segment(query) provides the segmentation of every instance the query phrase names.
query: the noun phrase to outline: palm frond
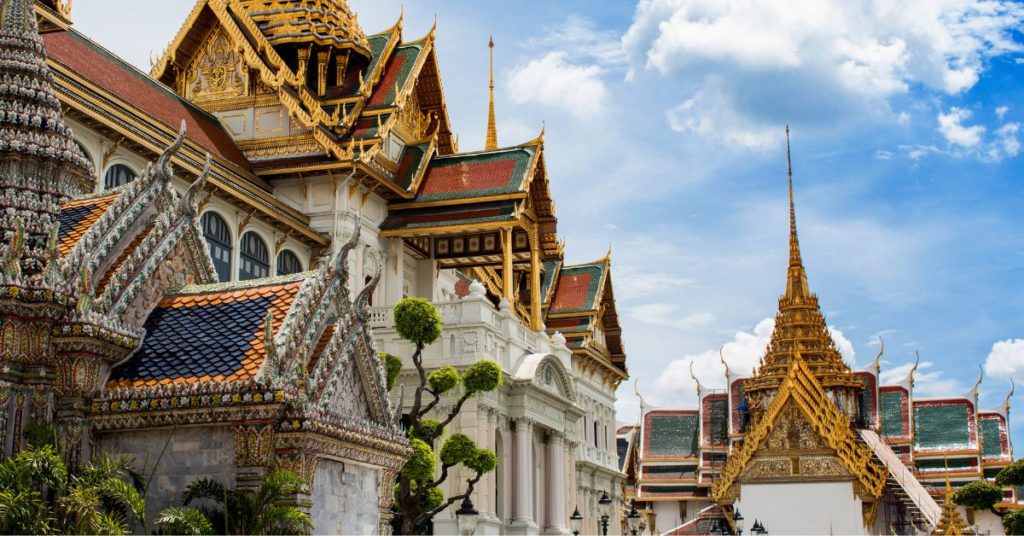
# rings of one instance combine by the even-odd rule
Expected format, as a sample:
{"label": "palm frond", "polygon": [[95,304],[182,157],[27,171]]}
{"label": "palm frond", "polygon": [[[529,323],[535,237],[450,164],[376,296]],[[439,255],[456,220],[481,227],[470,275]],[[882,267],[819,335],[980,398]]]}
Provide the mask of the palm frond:
{"label": "palm frond", "polygon": [[300,477],[291,471],[283,470],[278,470],[271,473],[264,478],[257,493],[257,502],[261,505],[268,505],[274,503],[287,496],[295,493],[299,491],[304,487],[305,483]]}
{"label": "palm frond", "polygon": [[189,505],[194,501],[202,499],[208,499],[223,505],[227,502],[228,490],[223,484],[214,479],[206,477],[195,480],[188,485],[183,493],[182,500],[183,504]]}
{"label": "palm frond", "polygon": [[145,529],[146,517],[146,512],[145,501],[134,487],[125,481],[117,477],[110,477],[100,483],[99,488],[100,495],[105,499],[115,503],[132,515],[133,522],[142,524]]}
{"label": "palm frond", "polygon": [[155,521],[164,533],[188,535],[205,535],[214,534],[214,528],[212,522],[201,509],[194,507],[170,507],[163,510],[158,516]]}
{"label": "palm frond", "polygon": [[26,490],[16,491],[2,490],[0,494],[0,532],[7,534],[50,534],[53,530],[53,525],[55,521],[47,503],[38,490]]}
{"label": "palm frond", "polygon": [[308,534],[314,526],[309,515],[293,506],[272,506],[265,509],[261,517],[263,518],[263,525],[259,532],[262,534],[278,534],[301,535]]}
{"label": "palm frond", "polygon": [[129,533],[128,527],[125,521],[119,514],[110,512],[100,512],[90,530],[83,533],[102,535],[124,535]]}

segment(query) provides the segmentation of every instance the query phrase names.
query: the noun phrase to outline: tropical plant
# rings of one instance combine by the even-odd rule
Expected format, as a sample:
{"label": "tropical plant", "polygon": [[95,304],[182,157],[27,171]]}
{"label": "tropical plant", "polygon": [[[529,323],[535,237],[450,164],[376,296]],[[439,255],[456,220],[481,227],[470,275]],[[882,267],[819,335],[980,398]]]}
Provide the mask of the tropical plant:
{"label": "tropical plant", "polygon": [[959,488],[952,496],[954,502],[959,505],[980,510],[991,510],[1003,497],[1003,492],[1001,488],[984,480],[977,480],[969,483]]}
{"label": "tropical plant", "polygon": [[1019,459],[1003,469],[996,475],[995,480],[998,485],[1006,487],[1024,486],[1024,459]]}
{"label": "tropical plant", "polygon": [[155,519],[163,532],[173,534],[226,534],[247,535],[270,534],[304,534],[312,529],[312,522],[308,514],[293,506],[286,506],[279,503],[304,487],[304,481],[292,472],[281,470],[267,474],[256,491],[230,488],[213,478],[202,478],[194,481],[187,486],[182,497],[183,506],[167,508]]}
{"label": "tropical plant", "polygon": [[27,448],[0,464],[0,533],[67,534],[124,534],[139,525],[143,533],[148,533],[145,517],[145,505],[141,492],[141,479],[131,470],[131,458],[115,458],[101,453],[87,464],[69,470],[62,456],[57,434],[52,424],[32,421],[25,428],[24,440]]}
{"label": "tropical plant", "polygon": [[1002,520],[1005,533],[1009,535],[1024,535],[1024,510],[1015,510],[1004,516]]}
{"label": "tropical plant", "polygon": [[[411,359],[418,376],[411,407],[407,414],[408,431],[413,454],[400,471],[395,488],[393,528],[397,534],[421,533],[433,517],[453,504],[470,496],[481,477],[496,468],[497,460],[494,451],[478,447],[470,437],[456,433],[445,438],[438,455],[431,446],[444,435],[445,429],[458,415],[466,402],[477,394],[494,390],[502,383],[502,372],[499,364],[490,360],[479,361],[460,371],[450,365],[427,373],[422,360],[423,349],[440,337],[442,320],[432,303],[422,298],[406,298],[396,304],[393,311],[396,329],[401,337],[416,346]],[[441,487],[450,475],[452,469],[460,464],[472,471],[464,491],[446,499]],[[383,353],[389,388],[393,386],[401,368],[401,359]],[[431,417],[445,395],[454,395],[454,402],[440,420]],[[440,474],[436,473],[440,459]]]}

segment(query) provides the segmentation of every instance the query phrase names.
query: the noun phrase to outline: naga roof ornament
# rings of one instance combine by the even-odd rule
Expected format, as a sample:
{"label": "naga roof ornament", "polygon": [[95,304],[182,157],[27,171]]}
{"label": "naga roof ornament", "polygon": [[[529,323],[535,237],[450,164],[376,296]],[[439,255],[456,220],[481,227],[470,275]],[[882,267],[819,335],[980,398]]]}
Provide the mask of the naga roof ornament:
{"label": "naga roof ornament", "polygon": [[53,89],[52,75],[46,63],[45,51],[39,34],[32,0],[0,0],[0,151],[0,228],[3,234],[0,250],[5,280],[22,277],[33,278],[40,276],[56,257],[55,248],[61,205],[74,195],[83,192],[90,179],[88,163],[61,117],[61,106]]}
{"label": "naga roof ornament", "polygon": [[792,169],[789,145],[789,130],[787,125],[787,158],[790,220],[789,247],[789,259],[785,292],[779,299],[779,306],[772,335],[765,356],[746,388],[748,392],[777,388],[781,383],[792,361],[799,355],[825,388],[836,386],[855,388],[860,386],[860,382],[843,360],[829,332],[816,295],[810,291],[806,273],[802,260],[797,231],[793,192]]}

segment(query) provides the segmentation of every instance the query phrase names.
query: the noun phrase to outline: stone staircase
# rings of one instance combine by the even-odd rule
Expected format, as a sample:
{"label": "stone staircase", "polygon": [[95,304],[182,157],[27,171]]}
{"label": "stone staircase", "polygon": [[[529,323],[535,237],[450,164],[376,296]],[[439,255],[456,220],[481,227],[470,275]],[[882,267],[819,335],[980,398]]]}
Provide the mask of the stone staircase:
{"label": "stone staircase", "polygon": [[871,449],[876,461],[887,469],[888,473],[885,489],[890,491],[902,502],[911,521],[915,527],[937,527],[941,513],[941,508],[893,450],[872,430],[863,429],[858,431],[864,441]]}

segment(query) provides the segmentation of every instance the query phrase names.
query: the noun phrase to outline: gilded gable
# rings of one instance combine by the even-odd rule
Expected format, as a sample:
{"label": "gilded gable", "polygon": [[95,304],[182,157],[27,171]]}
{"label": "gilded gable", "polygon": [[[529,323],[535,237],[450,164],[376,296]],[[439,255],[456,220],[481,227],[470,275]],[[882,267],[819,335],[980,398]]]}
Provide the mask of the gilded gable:
{"label": "gilded gable", "polygon": [[185,85],[186,97],[197,102],[205,102],[221,100],[247,95],[249,86],[248,71],[244,66],[239,55],[232,45],[231,41],[223,29],[217,28],[210,35],[193,62],[188,68]]}
{"label": "gilded gable", "polygon": [[814,429],[812,424],[806,417],[794,401],[790,400],[785,405],[764,442],[740,477],[741,482],[815,481],[852,479],[852,475],[835,455],[834,451]]}

